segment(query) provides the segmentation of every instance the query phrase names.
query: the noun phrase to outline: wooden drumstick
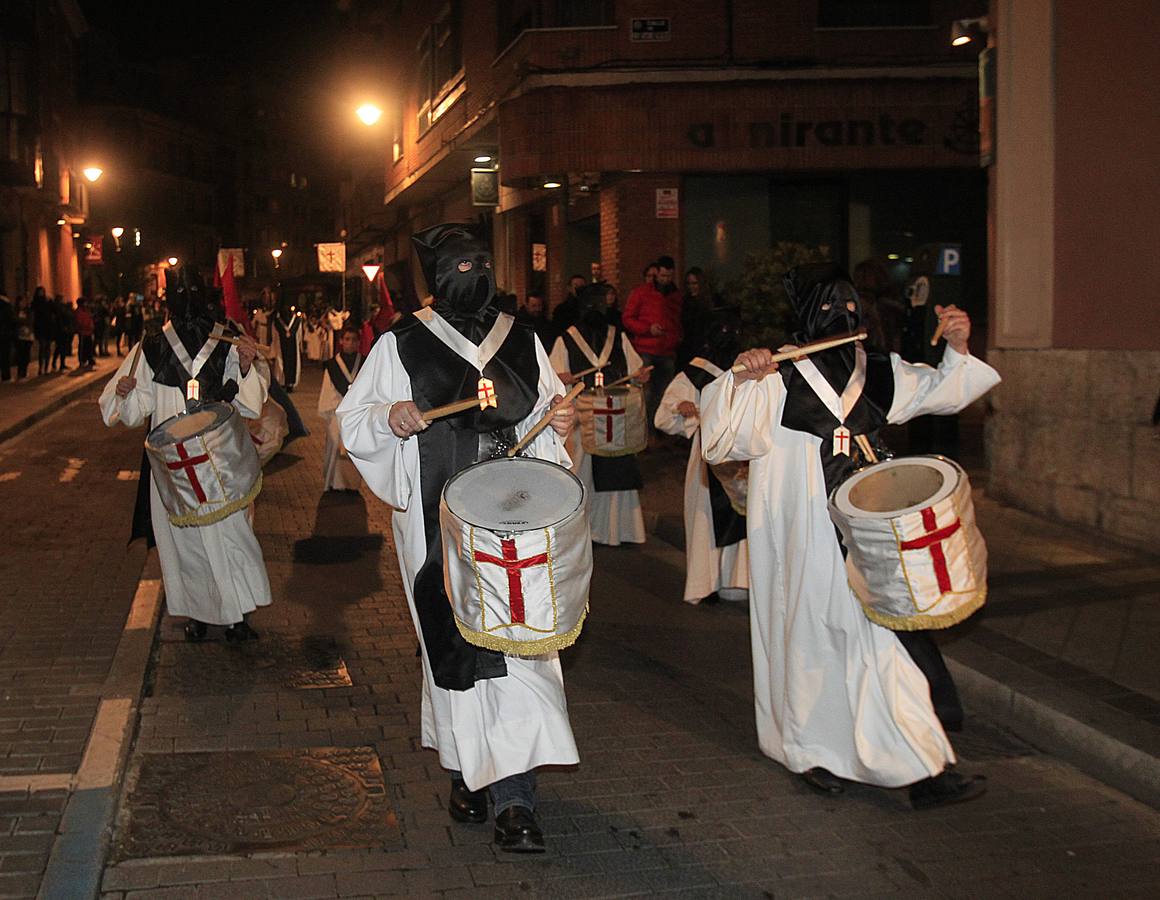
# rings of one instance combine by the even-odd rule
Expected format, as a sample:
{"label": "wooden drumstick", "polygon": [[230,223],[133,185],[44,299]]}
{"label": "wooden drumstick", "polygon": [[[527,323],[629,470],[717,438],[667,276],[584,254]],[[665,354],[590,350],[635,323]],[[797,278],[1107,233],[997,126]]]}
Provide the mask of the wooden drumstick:
{"label": "wooden drumstick", "polygon": [[648,365],[643,367],[636,372],[625,376],[610,383],[604,386],[607,388],[620,385],[649,372],[655,367],[652,365]]}
{"label": "wooden drumstick", "polygon": [[494,392],[488,397],[481,399],[477,395],[437,407],[427,411],[421,411],[422,418],[428,422],[464,411],[476,406],[483,410],[489,407],[497,407],[497,399]]}
{"label": "wooden drumstick", "polygon": [[140,341],[137,346],[134,352],[130,371],[128,377],[131,378],[135,378],[135,374],[137,370],[142,352],[143,341]]}
{"label": "wooden drumstick", "polygon": [[[236,346],[242,345],[240,339],[223,335],[214,335],[215,339],[221,342]],[[273,351],[268,349],[262,345],[255,344],[259,355],[268,360],[273,358]]]}
{"label": "wooden drumstick", "polygon": [[558,407],[575,399],[585,388],[584,383],[576,383],[564,397],[561,403],[550,409],[507,453],[507,458],[513,458],[520,452],[548,426],[555,414]]}
{"label": "wooden drumstick", "polygon": [[[824,350],[867,339],[867,332],[859,332],[838,337],[809,343],[793,349],[773,354],[770,362],[778,362],[797,359]],[[746,371],[746,366],[738,364],[732,367],[731,371],[736,374]]]}
{"label": "wooden drumstick", "polygon": [[868,438],[865,434],[854,435],[854,439],[866,460],[872,464],[880,462]]}
{"label": "wooden drumstick", "polygon": [[939,341],[942,337],[947,323],[946,322],[945,318],[940,318],[935,331],[931,339],[930,344],[932,347],[937,345]]}
{"label": "wooden drumstick", "polygon": [[578,372],[570,373],[573,379],[579,379],[598,371],[607,366],[607,362],[603,365],[593,366]]}

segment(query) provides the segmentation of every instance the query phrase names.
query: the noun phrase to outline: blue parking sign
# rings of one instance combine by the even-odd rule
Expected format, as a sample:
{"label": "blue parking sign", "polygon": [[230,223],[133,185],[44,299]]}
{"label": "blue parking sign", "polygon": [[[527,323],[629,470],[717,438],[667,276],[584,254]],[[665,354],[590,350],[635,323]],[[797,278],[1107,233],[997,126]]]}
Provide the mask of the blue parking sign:
{"label": "blue parking sign", "polygon": [[955,244],[946,244],[940,246],[936,268],[936,274],[956,276],[960,275],[961,257],[961,245]]}

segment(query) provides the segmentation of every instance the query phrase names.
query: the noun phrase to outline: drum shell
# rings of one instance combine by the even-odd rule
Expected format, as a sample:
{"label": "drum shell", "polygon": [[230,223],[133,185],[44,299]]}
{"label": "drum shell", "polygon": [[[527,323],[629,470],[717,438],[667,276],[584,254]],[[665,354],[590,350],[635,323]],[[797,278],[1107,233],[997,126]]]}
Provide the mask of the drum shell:
{"label": "drum shell", "polygon": [[[465,521],[447,505],[446,490],[440,504],[440,524],[443,547],[445,585],[458,630],[470,644],[513,655],[533,656],[568,647],[577,640],[587,614],[592,564],[591,540],[585,501],[553,525],[502,533]],[[502,463],[514,469],[522,463],[540,464],[534,460],[513,459]],[[509,570],[500,563],[506,559],[515,563]]]}
{"label": "drum shell", "polygon": [[[970,484],[966,473],[952,461],[937,457],[940,461],[953,467],[959,478],[948,495],[921,508],[877,516],[850,515],[836,503],[841,486],[831,496],[829,509],[848,552],[846,563],[850,585],[870,621],[894,630],[944,629],[965,620],[986,602],[987,554],[985,542],[976,522]],[[922,456],[892,461],[901,464],[921,464]],[[845,484],[875,469],[872,465],[851,477]]]}
{"label": "drum shell", "polygon": [[258,455],[248,429],[235,408],[227,404],[210,404],[202,409],[222,408],[229,411],[221,421],[205,431],[180,441],[168,442],[168,430],[182,415],[171,417],[152,430],[144,442],[154,482],[171,524],[177,527],[197,527],[212,524],[248,506],[261,491],[262,479]]}
{"label": "drum shell", "polygon": [[[634,384],[582,392],[575,402],[579,420],[581,443],[585,452],[595,456],[616,457],[638,454],[647,447],[648,433],[644,394],[641,388]],[[618,411],[610,415],[601,415],[598,410],[611,408]]]}

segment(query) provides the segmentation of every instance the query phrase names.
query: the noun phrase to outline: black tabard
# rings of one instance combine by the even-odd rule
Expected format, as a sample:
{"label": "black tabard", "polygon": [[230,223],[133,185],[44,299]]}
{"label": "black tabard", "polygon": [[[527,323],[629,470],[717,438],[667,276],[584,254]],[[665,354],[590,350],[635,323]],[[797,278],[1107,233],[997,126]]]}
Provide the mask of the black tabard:
{"label": "black tabard", "polygon": [[[727,494],[716,475],[712,466],[708,466],[709,471],[708,484],[711,511],[713,520],[715,544],[719,549],[746,539],[746,519],[735,510]],[[690,364],[682,370],[699,393],[716,378],[711,373],[697,366]]]}
{"label": "black tabard", "polygon": [[[592,465],[593,487],[598,492],[610,492],[642,489],[643,481],[635,455],[616,457],[602,457],[590,454]],[[627,360],[623,348],[623,339],[621,329],[615,331],[613,347],[608,364],[602,370],[606,384],[629,375]],[[569,371],[577,372],[591,368],[592,362],[580,349],[571,335],[564,331],[562,337],[568,352]],[[602,325],[601,334],[596,345],[592,344],[592,336],[581,332],[593,351],[599,356],[606,342],[607,327]],[[591,373],[583,377],[584,383],[590,388],[594,387],[596,373]]]}
{"label": "black tabard", "polygon": [[[489,361],[482,374],[493,382],[499,406],[481,411],[478,407],[434,421],[417,436],[420,461],[420,489],[425,525],[426,556],[413,585],[414,600],[435,683],[447,690],[468,690],[479,680],[507,675],[504,655],[466,643],[457,629],[445,588],[439,513],[440,498],[445,484],[453,475],[479,461],[480,451],[497,432],[507,442],[513,442],[515,426],[532,413],[538,397],[539,367],[534,330],[517,322],[494,357]],[[410,313],[393,329],[401,362],[410,380],[413,399],[422,411],[475,395],[480,373]]]}
{"label": "black tabard", "polygon": [[[345,396],[350,387],[350,383],[338,364],[337,357],[333,357],[323,365],[330,378],[332,385],[341,396]],[[362,354],[354,354],[353,362],[348,365],[348,369],[355,373],[356,368],[363,360]]]}
{"label": "black tabard", "polygon": [[299,372],[299,361],[297,333],[301,328],[302,317],[295,313],[292,318],[291,322],[288,327],[279,315],[274,316],[274,323],[280,345],[284,377],[288,385],[295,382]]}
{"label": "black tabard", "polygon": [[[785,428],[821,437],[820,452],[827,496],[854,471],[856,464],[853,456],[833,455],[833,432],[840,425],[845,425],[852,435],[864,434],[878,447],[877,432],[886,423],[888,413],[893,401],[894,386],[892,365],[888,354],[868,348],[865,384],[861,395],[844,422],[839,422],[792,363],[784,363],[779,370],[788,393],[780,422]],[[835,351],[822,351],[835,354],[831,359],[817,361],[823,365],[832,361],[831,368],[837,372],[845,371],[848,379],[852,366],[843,367]],[[815,354],[814,359],[823,354]]]}

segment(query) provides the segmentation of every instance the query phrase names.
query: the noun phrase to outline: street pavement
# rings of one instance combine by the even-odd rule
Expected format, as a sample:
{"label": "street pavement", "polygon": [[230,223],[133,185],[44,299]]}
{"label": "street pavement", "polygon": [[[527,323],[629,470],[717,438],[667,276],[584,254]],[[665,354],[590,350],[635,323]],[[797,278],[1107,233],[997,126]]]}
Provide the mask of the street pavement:
{"label": "street pavement", "polygon": [[[589,620],[579,645],[561,654],[581,765],[542,773],[539,812],[551,849],[543,858],[513,859],[492,851],[490,828],[451,824],[445,812],[448,783],[433,754],[418,747],[419,669],[385,510],[372,496],[321,493],[322,430],[314,413],[320,371],[309,367],[294,398],[314,434],[293,444],[268,467],[255,521],[271,577],[276,603],[252,616],[263,640],[251,645],[184,644],[177,621],[161,623],[102,886],[106,898],[457,896],[920,897],[1154,896],[1160,869],[1160,813],[1039,749],[1034,735],[1016,735],[976,714],[956,742],[963,770],[986,773],[990,792],[972,804],[915,814],[903,792],[853,786],[838,801],[819,798],[755,748],[746,609],[740,604],[694,607],[681,603],[679,489],[686,455],[679,448],[654,451],[646,458],[646,508],[653,533],[645,547],[598,548]],[[123,537],[134,485],[116,478],[138,464],[140,432],[100,430],[91,396],[0,448],[0,491],[17,545],[33,548],[30,555],[0,568],[3,684],[0,737],[19,734],[35,709],[54,700],[52,670],[27,679],[23,666],[51,658],[68,686],[100,682],[141,568],[140,549],[125,551]],[[1075,638],[1051,644],[1034,622],[1063,584],[1072,587],[1062,614],[1085,616],[1081,585],[1118,579],[1122,592],[1099,602],[1130,602],[1131,640],[1157,625],[1146,559],[1101,545],[1093,560],[1058,545],[1081,540],[1070,532],[1036,542],[1041,520],[1003,519],[1037,566],[1005,564],[982,508],[996,566],[995,610],[971,633],[994,632],[987,654],[1029,648],[1116,685],[1119,696],[1152,696],[1144,665],[1129,661],[1131,643],[1095,658],[1078,655],[1098,625],[1079,618]],[[68,791],[0,793],[0,896],[31,896]],[[48,445],[59,449],[34,481],[25,462]],[[105,656],[86,646],[82,666],[66,650],[99,642]],[[48,567],[35,554],[36,543],[52,548]]]}

